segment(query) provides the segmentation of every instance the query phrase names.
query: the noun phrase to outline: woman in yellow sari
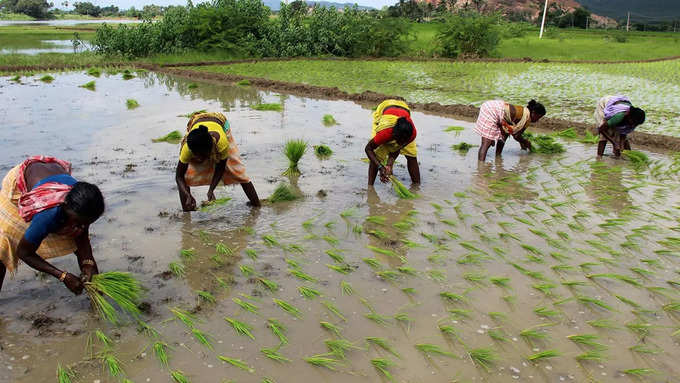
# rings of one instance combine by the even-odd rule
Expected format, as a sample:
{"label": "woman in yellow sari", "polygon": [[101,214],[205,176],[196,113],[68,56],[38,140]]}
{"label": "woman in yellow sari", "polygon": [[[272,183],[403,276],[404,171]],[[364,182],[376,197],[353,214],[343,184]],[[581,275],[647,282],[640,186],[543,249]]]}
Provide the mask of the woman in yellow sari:
{"label": "woman in yellow sari", "polygon": [[233,138],[228,120],[222,113],[197,113],[191,116],[187,125],[187,133],[181,145],[180,155],[176,171],[176,182],[178,187],[181,204],[184,211],[191,211],[196,210],[196,201],[190,191],[190,186],[209,186],[207,197],[208,201],[215,201],[214,190],[221,181],[226,185],[240,183],[252,206],[260,206],[260,201],[252,183],[246,174],[244,166],[240,158],[238,148]]}

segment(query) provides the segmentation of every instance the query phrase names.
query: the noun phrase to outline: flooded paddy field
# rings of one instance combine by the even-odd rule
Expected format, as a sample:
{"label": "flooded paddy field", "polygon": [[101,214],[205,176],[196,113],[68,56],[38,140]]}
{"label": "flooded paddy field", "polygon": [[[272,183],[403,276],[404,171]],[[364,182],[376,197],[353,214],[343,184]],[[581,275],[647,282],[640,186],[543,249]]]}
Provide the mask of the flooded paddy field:
{"label": "flooded paddy field", "polygon": [[680,77],[680,60],[644,63],[593,64],[523,63],[518,62],[486,63],[462,62],[418,62],[379,60],[372,61],[314,60],[293,60],[282,62],[260,62],[196,67],[195,70],[232,74],[336,88],[351,93],[360,93],[368,90],[384,94],[402,95],[409,102],[481,105],[484,101],[502,96],[509,102],[521,104],[535,98],[546,106],[549,117],[581,122],[593,123],[593,112],[600,97],[611,94],[626,94],[637,106],[647,110],[647,121],[638,130],[663,135],[680,136]]}
{"label": "flooded paddy field", "polygon": [[[99,184],[106,198],[107,212],[91,229],[94,254],[101,271],[130,271],[147,287],[143,320],[158,331],[158,337],[131,324],[115,328],[95,319],[86,296],[74,296],[52,278],[42,278],[24,264],[0,291],[0,382],[39,382],[53,380],[58,363],[72,366],[78,382],[104,381],[169,382],[177,371],[193,382],[378,382],[565,381],[582,382],[675,381],[680,374],[676,361],[680,310],[680,199],[678,195],[680,160],[671,154],[648,152],[651,163],[640,165],[609,158],[595,160],[595,146],[562,139],[567,153],[549,156],[523,153],[513,141],[506,146],[503,158],[478,164],[475,147],[463,154],[450,148],[454,143],[480,143],[469,122],[414,112],[423,185],[411,189],[421,198],[400,200],[388,184],[367,188],[364,147],[370,134],[371,105],[277,94],[245,86],[214,86],[141,71],[126,81],[119,72],[94,77],[75,73],[54,73],[50,84],[37,81],[43,74],[16,80],[0,77],[3,155],[0,168],[3,174],[30,154],[48,154],[72,161],[76,178]],[[201,109],[226,112],[248,172],[263,199],[281,182],[289,182],[304,198],[250,209],[240,188],[218,188],[218,197],[232,197],[227,204],[189,214],[181,213],[174,178],[179,145],[150,141],[187,125],[184,114]],[[299,137],[312,145],[327,144],[334,152],[328,159],[317,158],[310,148],[300,162],[301,177],[282,177],[288,163],[281,151],[286,140]],[[103,344],[87,340],[97,328],[113,339],[113,351],[124,372],[113,378],[97,356]],[[77,272],[74,256],[55,259],[56,266]],[[167,344],[168,365],[159,362],[153,344]],[[283,111],[256,111],[252,105],[280,102]],[[402,157],[394,174],[408,185]],[[329,127],[321,124],[324,115],[332,114],[339,124]],[[207,188],[193,188],[197,200],[204,199]],[[127,109],[126,100],[135,99],[140,107]],[[79,87],[95,80],[94,90]]]}

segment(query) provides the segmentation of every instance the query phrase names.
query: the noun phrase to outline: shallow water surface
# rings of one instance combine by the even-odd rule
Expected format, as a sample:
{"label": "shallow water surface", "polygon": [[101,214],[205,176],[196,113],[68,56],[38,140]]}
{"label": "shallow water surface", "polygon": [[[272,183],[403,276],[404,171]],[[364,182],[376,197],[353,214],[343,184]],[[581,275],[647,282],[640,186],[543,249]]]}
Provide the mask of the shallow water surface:
{"label": "shallow water surface", "polygon": [[[114,329],[92,316],[86,296],[75,297],[51,278],[44,279],[24,265],[0,294],[0,381],[31,382],[52,380],[57,363],[74,366],[79,382],[112,381],[96,356],[102,345],[86,348],[88,335],[98,327],[110,335],[126,376],[136,382],[166,382],[179,369],[193,382],[260,382],[266,376],[277,382],[378,382],[382,379],[370,360],[383,357],[395,363],[388,370],[397,382],[506,381],[634,381],[632,372],[649,372],[646,381],[672,381],[680,372],[674,361],[678,311],[680,203],[677,191],[679,160],[651,152],[652,164],[637,168],[626,161],[609,159],[594,161],[595,147],[565,140],[566,155],[528,155],[511,141],[501,159],[478,165],[475,147],[464,155],[449,148],[462,141],[479,144],[471,123],[414,112],[423,185],[412,189],[421,196],[413,200],[398,199],[388,184],[367,188],[364,147],[369,137],[372,105],[296,97],[237,86],[191,85],[183,80],[143,72],[125,82],[118,73],[95,78],[79,73],[57,73],[51,85],[23,77],[20,84],[0,77],[0,140],[5,143],[0,168],[3,173],[31,154],[53,155],[73,162],[75,177],[99,184],[106,196],[107,212],[91,229],[94,251],[100,270],[130,271],[145,284],[149,308],[143,319],[157,329],[170,348],[170,367],[161,367],[149,345],[154,342],[132,325]],[[201,213],[181,214],[174,179],[178,145],[150,141],[171,131],[186,129],[183,114],[202,109],[226,112],[247,169],[261,198],[269,196],[279,182],[290,182],[304,197],[297,201],[249,208],[240,187],[218,188],[218,197],[233,197],[230,202]],[[311,145],[328,144],[335,153],[328,159],[318,159],[310,149],[299,164],[303,175],[290,179],[281,175],[288,163],[281,152],[286,139],[303,138]],[[341,337],[355,344],[333,369],[311,366],[303,358],[328,353],[324,340]],[[209,336],[210,348],[198,343],[187,326],[173,317],[169,309],[175,307],[195,313],[195,327]],[[281,344],[265,324],[273,317],[285,325],[288,344]],[[470,358],[481,348],[492,349],[495,361],[487,369]],[[237,334],[224,318],[234,318],[251,326],[254,339]],[[365,341],[366,337],[384,337],[398,356]],[[251,104],[282,103],[283,112],[254,111]],[[269,360],[260,349],[276,348],[290,362]],[[76,272],[75,256],[53,260],[57,266]],[[183,263],[187,274],[180,279],[167,271],[171,262]],[[429,343],[452,355],[424,354],[416,346]],[[242,360],[251,370],[244,370],[220,361],[218,355]],[[530,355],[554,349],[560,356],[529,362]],[[299,310],[298,317],[282,310],[272,298],[284,300]],[[320,297],[306,299],[298,291],[303,286],[318,290]],[[216,304],[198,301],[198,290],[213,293]],[[570,335],[595,334],[590,344],[578,344]],[[409,185],[402,157],[394,173]],[[320,327],[321,320],[341,327],[339,336]],[[340,124],[324,128],[322,115],[331,113]],[[280,288],[273,293],[262,286],[261,279],[275,282]],[[239,300],[257,306],[257,314],[238,307]],[[197,201],[205,198],[206,188],[193,188]],[[140,107],[129,111],[124,102],[133,97]],[[96,91],[77,87],[94,79]],[[457,134],[443,131],[453,125],[466,128]],[[181,257],[181,249],[193,249],[193,257]],[[338,308],[335,315],[323,302]],[[217,252],[218,243],[230,250]]]}

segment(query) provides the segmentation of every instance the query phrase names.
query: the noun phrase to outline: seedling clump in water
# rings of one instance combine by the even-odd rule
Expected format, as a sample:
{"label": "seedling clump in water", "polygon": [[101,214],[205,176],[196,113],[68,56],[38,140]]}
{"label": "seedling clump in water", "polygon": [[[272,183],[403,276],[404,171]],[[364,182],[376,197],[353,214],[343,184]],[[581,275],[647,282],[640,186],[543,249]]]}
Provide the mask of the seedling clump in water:
{"label": "seedling clump in water", "polygon": [[290,140],[286,142],[284,149],[284,153],[289,161],[289,165],[287,170],[282,174],[289,176],[296,176],[301,174],[298,167],[298,163],[305,153],[307,149],[307,143],[302,140],[298,139],[296,140]]}
{"label": "seedling clump in water", "polygon": [[272,203],[287,201],[292,201],[298,199],[299,197],[292,189],[290,185],[284,183],[280,183],[277,187],[271,196],[267,200]]}
{"label": "seedling clump in water", "polygon": [[100,317],[114,324],[118,324],[120,320],[118,313],[109,300],[113,301],[121,310],[136,319],[141,313],[138,307],[141,298],[142,288],[138,281],[129,273],[119,272],[107,272],[93,276],[92,281],[85,284],[85,289],[91,300],[93,306]]}
{"label": "seedling clump in water", "polygon": [[337,122],[333,116],[329,114],[325,114],[322,120],[324,125],[329,126],[336,125],[337,123]]}

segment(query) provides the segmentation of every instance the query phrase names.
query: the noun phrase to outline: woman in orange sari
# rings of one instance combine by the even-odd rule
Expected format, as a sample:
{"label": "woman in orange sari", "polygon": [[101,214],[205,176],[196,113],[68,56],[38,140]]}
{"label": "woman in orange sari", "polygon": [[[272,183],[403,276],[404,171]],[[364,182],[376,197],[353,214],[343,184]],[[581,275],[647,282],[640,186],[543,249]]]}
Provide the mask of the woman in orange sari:
{"label": "woman in orange sari", "polygon": [[191,211],[196,210],[196,201],[190,191],[190,186],[209,186],[207,197],[208,201],[215,201],[214,190],[221,181],[226,185],[240,183],[252,206],[260,206],[260,201],[252,183],[246,174],[244,166],[240,158],[238,148],[233,138],[227,117],[220,113],[195,113],[189,120],[187,127],[187,133],[181,145],[180,156],[176,170],[176,178],[181,204],[184,211]]}

